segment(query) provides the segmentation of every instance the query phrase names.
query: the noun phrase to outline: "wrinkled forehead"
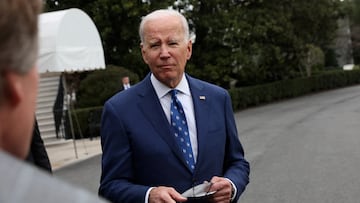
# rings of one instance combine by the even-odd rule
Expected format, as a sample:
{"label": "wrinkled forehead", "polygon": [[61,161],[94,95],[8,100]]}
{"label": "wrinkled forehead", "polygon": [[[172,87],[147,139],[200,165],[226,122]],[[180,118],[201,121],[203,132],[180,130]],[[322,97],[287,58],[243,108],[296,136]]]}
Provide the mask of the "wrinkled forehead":
{"label": "wrinkled forehead", "polygon": [[185,32],[182,24],[180,19],[175,16],[166,16],[168,17],[160,18],[156,18],[148,20],[144,25],[144,36],[146,40],[153,39],[159,37],[183,38],[185,37]]}
{"label": "wrinkled forehead", "polygon": [[175,28],[179,29],[184,30],[184,28],[181,20],[179,16],[170,15],[163,14],[165,15],[156,16],[147,19],[144,23],[144,30],[151,28],[154,29],[159,28],[163,28],[167,27],[170,28],[170,27],[174,29]]}

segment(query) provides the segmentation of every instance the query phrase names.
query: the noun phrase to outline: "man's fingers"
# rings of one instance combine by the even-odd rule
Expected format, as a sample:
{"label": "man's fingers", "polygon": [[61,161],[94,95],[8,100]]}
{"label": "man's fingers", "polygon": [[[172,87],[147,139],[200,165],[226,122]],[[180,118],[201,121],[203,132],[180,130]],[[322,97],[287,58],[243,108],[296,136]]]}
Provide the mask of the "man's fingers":
{"label": "man's fingers", "polygon": [[231,201],[231,193],[232,187],[230,182],[225,178],[214,176],[211,180],[212,184],[213,182],[211,189],[213,192],[214,190],[216,191],[213,195],[213,202],[220,203],[227,202],[227,203]]}
{"label": "man's fingers", "polygon": [[215,176],[211,179],[212,185],[211,190],[214,190],[219,191],[224,190],[231,193],[231,186],[232,188],[230,181],[229,183],[228,179],[220,177]]}
{"label": "man's fingers", "polygon": [[172,189],[169,194],[171,195],[172,199],[176,201],[177,202],[184,202],[188,199],[182,196],[181,195],[181,194],[176,191],[177,190]]}
{"label": "man's fingers", "polygon": [[170,203],[183,202],[187,200],[187,198],[181,196],[175,189],[170,187],[165,187],[161,186],[159,187],[154,188],[150,191],[149,198],[149,203],[160,203],[158,202]]}
{"label": "man's fingers", "polygon": [[223,196],[219,197],[214,197],[212,201],[212,202],[217,203],[230,203],[231,202],[231,198],[227,198]]}

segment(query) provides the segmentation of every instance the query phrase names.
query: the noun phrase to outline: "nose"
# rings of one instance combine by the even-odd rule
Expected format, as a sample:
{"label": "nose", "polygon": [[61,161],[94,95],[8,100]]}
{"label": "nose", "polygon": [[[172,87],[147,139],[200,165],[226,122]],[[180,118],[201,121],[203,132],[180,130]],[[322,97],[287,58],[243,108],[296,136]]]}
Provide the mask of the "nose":
{"label": "nose", "polygon": [[169,58],[170,56],[169,49],[166,45],[162,45],[161,47],[160,54],[160,58]]}

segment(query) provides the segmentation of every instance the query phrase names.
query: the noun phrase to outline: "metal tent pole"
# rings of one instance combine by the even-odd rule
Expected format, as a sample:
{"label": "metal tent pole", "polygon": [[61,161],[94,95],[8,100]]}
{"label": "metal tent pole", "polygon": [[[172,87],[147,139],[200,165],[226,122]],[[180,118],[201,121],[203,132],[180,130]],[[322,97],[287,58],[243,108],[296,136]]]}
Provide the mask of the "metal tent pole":
{"label": "metal tent pole", "polygon": [[[80,123],[79,123],[76,111],[74,111],[74,116],[76,123],[77,127],[82,143],[85,150],[85,154],[88,154],[87,148],[83,138],[84,138],[82,132],[81,128],[80,127]],[[75,109],[74,106],[73,102],[71,102],[70,105],[72,110]]]}

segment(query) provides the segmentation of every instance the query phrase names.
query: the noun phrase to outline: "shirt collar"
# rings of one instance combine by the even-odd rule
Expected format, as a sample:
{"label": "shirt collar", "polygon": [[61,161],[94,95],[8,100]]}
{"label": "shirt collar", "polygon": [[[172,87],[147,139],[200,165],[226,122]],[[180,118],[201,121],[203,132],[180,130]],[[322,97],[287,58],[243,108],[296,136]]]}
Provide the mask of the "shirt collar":
{"label": "shirt collar", "polygon": [[[150,76],[151,82],[159,99],[167,95],[170,90],[172,90],[172,88],[170,88],[162,83],[151,73],[151,78]],[[183,93],[189,96],[191,95],[189,85],[187,80],[185,76],[185,74],[184,73],[180,82],[174,89],[176,89]]]}

